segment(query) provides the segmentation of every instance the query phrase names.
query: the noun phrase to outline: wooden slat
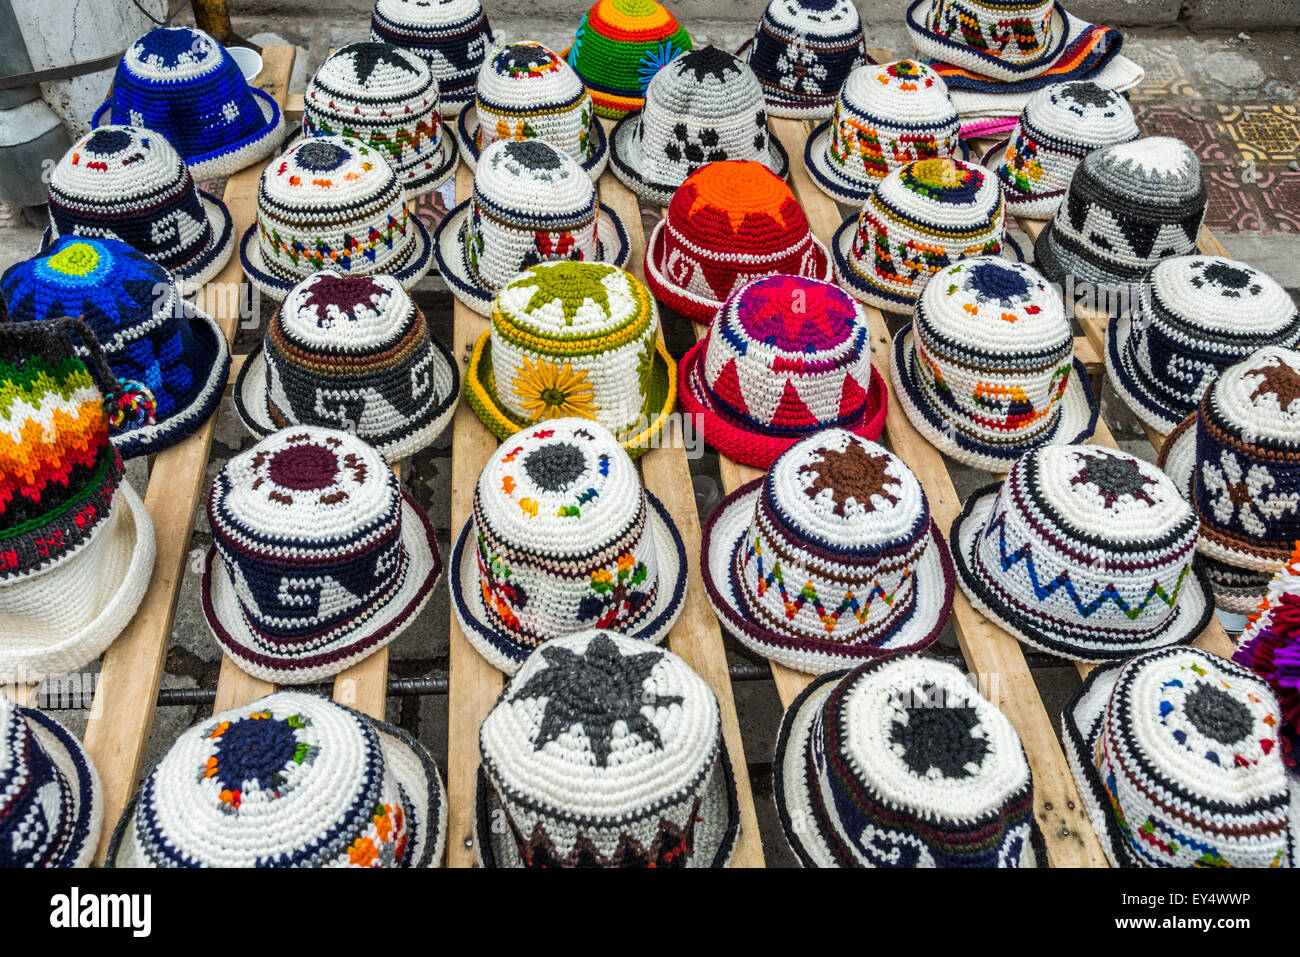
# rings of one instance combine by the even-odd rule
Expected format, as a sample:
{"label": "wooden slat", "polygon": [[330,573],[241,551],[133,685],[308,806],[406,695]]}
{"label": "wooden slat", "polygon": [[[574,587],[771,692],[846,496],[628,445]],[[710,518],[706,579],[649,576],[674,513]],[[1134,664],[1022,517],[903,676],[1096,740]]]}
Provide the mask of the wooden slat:
{"label": "wooden slat", "polygon": [[[148,592],[132,621],[104,655],[94,703],[85,734],[85,745],[100,774],[103,785],[106,823],[96,861],[102,863],[114,825],[137,783],[149,737],[179,590],[184,575],[189,539],[202,490],[215,416],[188,439],[156,455],[144,501],[153,523],[157,542],[157,555]],[[234,254],[213,283],[223,295],[205,300],[228,339],[232,339],[238,318],[238,289],[243,276],[238,255]],[[261,168],[257,167],[238,172],[227,180],[224,197],[231,214],[237,239],[255,218],[256,194]],[[263,51],[264,67],[256,84],[283,103],[295,54],[293,47],[268,47]]]}

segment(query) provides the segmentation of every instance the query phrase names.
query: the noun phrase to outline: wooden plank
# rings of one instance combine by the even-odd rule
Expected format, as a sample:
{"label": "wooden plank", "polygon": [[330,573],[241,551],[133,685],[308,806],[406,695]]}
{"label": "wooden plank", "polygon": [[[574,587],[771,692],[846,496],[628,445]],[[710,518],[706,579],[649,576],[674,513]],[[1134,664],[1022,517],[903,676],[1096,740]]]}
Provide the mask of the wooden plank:
{"label": "wooden plank", "polygon": [[[85,734],[85,745],[103,781],[106,825],[96,859],[102,864],[113,827],[136,785],[149,737],[179,590],[188,557],[187,551],[196,508],[199,504],[215,416],[192,436],[156,456],[144,500],[156,531],[157,553],[149,590],[132,621],[104,655],[94,703]],[[227,180],[224,197],[232,217],[236,238],[254,221],[260,166],[238,172]],[[223,295],[205,300],[228,339],[232,339],[238,319],[239,287],[243,273],[236,253],[213,283]],[[295,54],[293,47],[267,47],[263,52],[264,66],[256,84],[280,101],[284,100]]]}

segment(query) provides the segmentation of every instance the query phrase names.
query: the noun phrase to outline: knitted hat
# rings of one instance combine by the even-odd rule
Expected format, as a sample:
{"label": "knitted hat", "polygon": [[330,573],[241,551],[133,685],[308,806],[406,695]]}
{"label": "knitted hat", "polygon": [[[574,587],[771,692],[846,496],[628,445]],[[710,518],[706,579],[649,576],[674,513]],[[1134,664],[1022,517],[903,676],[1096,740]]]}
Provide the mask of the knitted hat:
{"label": "knitted hat", "polygon": [[231,365],[226,335],[213,319],[181,297],[166,270],[120,241],[64,236],[34,258],[11,266],[0,281],[10,318],[15,321],[37,321],[68,316],[81,316],[93,330],[117,379],[144,383],[156,401],[153,424],[139,423],[114,435],[114,443],[124,458],[155,453],[175,444],[197,431],[219,405]]}
{"label": "knitted hat", "polygon": [[468,166],[475,168],[482,150],[500,139],[541,139],[571,156],[595,182],[605,168],[608,158],[608,144],[603,125],[596,118],[591,94],[578,76],[563,58],[538,42],[527,41],[497,46],[479,71],[475,101],[460,112],[456,122],[461,152]]}
{"label": "knitted hat", "polygon": [[487,52],[494,43],[493,32],[479,0],[437,0],[436,4],[424,0],[376,0],[371,17],[370,39],[406,49],[425,60],[438,84],[442,113],[453,116],[473,100],[476,77]]}
{"label": "knitted hat", "polygon": [[1176,257],[1159,262],[1143,280],[1130,314],[1122,313],[1108,322],[1105,360],[1109,380],[1125,403],[1141,420],[1159,432],[1169,432],[1196,409],[1207,387],[1224,369],[1268,345],[1291,348],[1300,343],[1300,314],[1288,293],[1271,277],[1236,260],[1197,255]]}
{"label": "knitted hat", "polygon": [[916,48],[923,56],[947,63],[993,79],[1015,81],[1035,77],[1050,69],[1065,51],[1068,34],[1064,8],[1055,0],[916,0],[907,8],[906,26]]}
{"label": "knitted hat", "polygon": [[480,728],[479,741],[482,756],[475,812],[476,852],[485,867],[647,867],[651,868],[722,867],[730,860],[739,828],[735,786],[713,690],[678,656],[615,632],[591,630],[547,642],[531,655],[507,686]]}
{"label": "knitted hat", "polygon": [[1181,141],[1166,137],[1149,137],[1096,150],[1082,160],[1070,181],[1066,198],[1035,244],[1035,263],[1049,280],[1064,284],[1068,275],[1087,283],[1110,285],[1136,282],[1161,259],[1194,253],[1207,205],[1207,195],[1197,155]]}
{"label": "knitted hat", "polygon": [[1046,444],[1077,443],[1087,440],[1096,425],[1098,407],[1087,372],[1074,356],[1074,336],[1059,295],[1031,266],[981,255],[949,266],[928,283],[915,308],[915,319],[895,335],[891,371],[895,395],[915,428],[934,446],[962,463],[995,472],[1005,472],[1024,451]]}
{"label": "knitted hat", "polygon": [[1065,707],[1062,718],[1065,752],[1090,820],[1112,867],[1293,867],[1297,862],[1293,836],[1289,836],[1290,797],[1278,739],[1278,705],[1266,684],[1236,664],[1197,648],[1168,648],[1095,669]]}
{"label": "knitted hat", "polygon": [[612,169],[619,179],[642,198],[666,206],[687,177],[703,165],[724,160],[753,160],[762,163],[783,179],[788,173],[788,158],[780,140],[770,133],[762,89],[750,68],[732,54],[709,46],[683,54],[656,74],[647,88],[644,108],[620,121],[611,135]]}
{"label": "knitted hat", "polygon": [[1009,214],[1042,220],[1055,214],[1066,194],[1071,177],[1084,156],[1098,148],[1131,141],[1141,136],[1131,108],[1124,96],[1093,81],[1083,80],[1050,85],[1035,93],[1024,108],[1005,148],[995,171],[1004,192]]}
{"label": "knitted hat", "polygon": [[424,748],[406,732],[323,697],[297,692],[278,692],[239,708],[222,712],[183,732],[147,777],[126,808],[114,831],[105,863],[111,867],[436,867],[441,864],[447,831],[446,798],[437,768]]}
{"label": "knitted hat", "polygon": [[835,235],[833,250],[837,281],[859,300],[889,311],[910,314],[931,276],[966,257],[998,255],[1004,243],[1005,209],[1001,190],[993,176],[980,167],[949,157],[911,162],[888,174],[867,200],[858,216],[847,218]]}
{"label": "knitted hat", "polygon": [[[1269,574],[1283,567],[1300,535],[1300,353],[1271,345],[1226,369],[1208,388],[1198,410],[1181,423],[1163,444],[1158,461],[1187,498],[1201,523],[1200,551],[1223,564]],[[1246,612],[1253,610],[1268,583],[1265,576],[1256,576],[1253,591],[1232,601],[1233,611]]]}
{"label": "knitted hat", "polygon": [[803,439],[778,457],[766,475],[737,489],[715,508],[703,531],[701,572],[708,597],[722,623],[747,647],[790,668],[809,673],[824,673],[879,657],[923,648],[934,642],[949,616],[953,592],[953,571],[946,544],[933,520],[921,484],[901,460],[878,445],[837,427]]}
{"label": "knitted hat", "polygon": [[203,610],[217,642],[242,670],[257,678],[282,684],[306,684],[335,675],[399,636],[427,602],[443,568],[431,522],[402,488],[380,453],[353,434],[303,425],[278,432],[225,463],[213,482],[206,506],[214,543],[207,553],[202,580]]}
{"label": "knitted hat", "polygon": [[151,131],[124,126],[104,126],[79,140],[60,160],[51,173],[48,201],[50,225],[41,244],[44,248],[57,237],[71,235],[122,240],[172,273],[180,284],[182,295],[192,295],[221,271],[234,248],[233,225],[228,209],[220,200],[197,189],[188,167],[163,137]]}
{"label": "knitted hat", "polygon": [[830,120],[814,129],[805,143],[805,165],[814,183],[835,200],[848,204],[861,204],[891,171],[916,160],[954,157],[965,150],[959,138],[959,119],[942,78],[925,64],[907,59],[885,64],[860,66],[851,72],[839,92]]}
{"label": "knitted hat", "polygon": [[473,195],[450,211],[440,222],[434,234],[434,251],[440,273],[457,299],[482,315],[490,314],[495,294],[530,266],[549,261],[575,261],[626,266],[630,253],[630,240],[622,221],[613,210],[601,205],[591,179],[568,154],[541,140],[503,140],[488,146],[475,170]]}
{"label": "knitted hat", "polygon": [[100,778],[80,742],[53,718],[34,708],[21,707],[0,694],[0,868],[89,867],[99,842],[104,812]]}
{"label": "knitted hat", "polygon": [[[109,408],[115,413],[120,390],[88,326],[80,320],[60,319],[40,323],[0,323],[0,677],[32,683],[47,675],[74,672],[97,658],[130,621],[148,586],[156,554],[153,527],[144,505],[129,485],[121,481],[121,459],[110,442]],[[90,368],[77,353],[70,336],[74,333],[89,350]]]}
{"label": "knitted hat", "polygon": [[1208,582],[1200,562],[1194,562],[1199,522],[1170,479],[1155,467],[1119,450],[1089,445],[1050,445],[1031,450],[1012,465],[1004,483],[990,485],[969,496],[951,531],[952,550],[961,586],[977,610],[1025,643],[1061,657],[1084,661],[1126,658],[1154,648],[1190,642],[1203,630],[1213,612]]}
{"label": "knitted hat", "polygon": [[306,135],[335,134],[359,140],[386,158],[393,167],[408,199],[441,186],[455,172],[457,157],[455,137],[442,126],[438,85],[425,62],[413,53],[390,44],[372,41],[348,44],[327,58],[309,81],[304,99],[303,130]]}
{"label": "knitted hat", "polygon": [[690,35],[669,10],[653,0],[598,0],[579,23],[566,58],[590,91],[597,115],[617,119],[642,107],[644,94],[651,79],[663,66],[692,47]]}
{"label": "knitted hat", "polygon": [[[1281,721],[1278,729],[1284,745],[1283,760],[1294,775],[1300,763],[1300,545],[1298,545],[1287,564],[1270,580],[1257,614],[1246,627],[1232,660],[1248,668],[1267,683],[1278,701]],[[1293,814],[1293,826],[1300,822]]]}
{"label": "knitted hat", "polygon": [[661,643],[678,617],[685,597],[687,564],[681,536],[663,504],[642,487],[636,468],[610,432],[586,419],[563,417],[517,433],[497,449],[478,479],[472,516],[461,529],[452,554],[451,592],[457,617],[474,647],[496,667],[512,675],[534,649],[554,639],[591,628],[610,629],[650,643]]}
{"label": "knitted hat", "polygon": [[408,209],[401,181],[380,150],[336,135],[302,139],[264,169],[259,186],[257,221],[244,233],[240,248],[241,263],[248,278],[262,293],[280,301],[298,281],[321,269],[333,269],[344,275],[391,275],[408,290],[426,274],[432,262],[429,235],[422,221]]}
{"label": "knitted hat", "polygon": [[608,264],[565,262],[535,265],[500,291],[493,306],[491,329],[476,341],[466,373],[466,397],[480,418],[498,438],[505,439],[523,428],[555,418],[576,416],[595,420],[611,431],[634,459],[654,445],[675,404],[676,365],[657,337],[658,312],[647,288],[632,275]]}
{"label": "knitted hat", "polygon": [[867,61],[866,44],[861,17],[851,0],[769,0],[753,38],[739,51],[762,84],[770,116],[799,118],[824,118],[829,115],[838,91],[853,68]]}
{"label": "knitted hat", "polygon": [[734,293],[709,329],[708,335],[687,352],[678,368],[678,394],[683,413],[692,416],[707,443],[731,460],[767,470],[778,456],[801,439],[830,427],[843,427],[868,440],[878,439],[886,417],[887,392],[883,381],[871,366],[869,325],[861,306],[832,283],[781,275],[755,280]]}
{"label": "knitted hat", "polygon": [[262,342],[244,363],[234,389],[235,409],[249,431],[262,438],[286,426],[313,425],[351,431],[381,452],[390,461],[397,461],[431,444],[451,422],[460,392],[459,367],[449,350],[430,332],[424,316],[394,278],[385,275],[344,277],[330,270],[316,273],[296,285],[270,320]]}
{"label": "knitted hat", "polygon": [[165,138],[184,160],[196,181],[220,179],[275,154],[284,131],[281,112],[274,96],[250,86],[224,46],[202,30],[183,26],[154,29],[137,40],[121,57],[108,99],[94,112],[92,127],[106,123],[145,128]]}
{"label": "knitted hat", "polygon": [[776,806],[788,841],[805,868],[856,867],[1046,867],[1045,844],[1034,819],[1032,772],[1014,725],[954,666],[918,656],[899,656],[819,677],[793,702],[782,720],[773,768]]}
{"label": "knitted hat", "polygon": [[654,228],[648,241],[645,262],[646,282],[660,303],[700,322],[710,322],[730,296],[757,277],[779,274],[829,281],[833,278],[830,257],[824,245],[813,235],[805,214],[787,184],[761,163],[750,161],[712,162],[691,174],[675,193],[663,219]]}

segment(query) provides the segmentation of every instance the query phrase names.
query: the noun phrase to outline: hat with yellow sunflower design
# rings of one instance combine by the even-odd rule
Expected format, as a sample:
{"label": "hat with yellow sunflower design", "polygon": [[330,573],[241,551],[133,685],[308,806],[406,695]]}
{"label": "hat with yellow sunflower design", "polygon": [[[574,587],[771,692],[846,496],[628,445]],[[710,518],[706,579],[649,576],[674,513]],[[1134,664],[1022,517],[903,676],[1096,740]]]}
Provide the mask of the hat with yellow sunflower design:
{"label": "hat with yellow sunflower design", "polygon": [[676,400],[675,363],[657,339],[658,309],[646,286],[626,271],[604,263],[561,261],[536,265],[502,288],[493,302],[490,330],[483,333],[473,349],[468,368],[466,395],[479,418],[502,440],[523,429],[560,417],[586,417],[606,427],[633,458],[652,448]]}

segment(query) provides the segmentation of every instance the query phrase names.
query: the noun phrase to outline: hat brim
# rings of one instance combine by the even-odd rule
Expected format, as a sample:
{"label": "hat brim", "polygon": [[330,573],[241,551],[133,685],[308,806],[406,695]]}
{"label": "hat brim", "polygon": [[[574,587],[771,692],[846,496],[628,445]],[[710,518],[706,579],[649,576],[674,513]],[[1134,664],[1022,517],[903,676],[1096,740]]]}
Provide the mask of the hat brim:
{"label": "hat brim", "polygon": [[[463,527],[453,548],[450,561],[453,572],[449,577],[452,605],[460,625],[473,646],[492,665],[510,676],[516,673],[530,653],[538,646],[522,639],[512,631],[493,623],[483,599],[475,545],[473,538],[475,521],[471,516]],[[685,596],[688,565],[683,541],[668,511],[654,494],[647,491],[648,513],[648,531],[654,542],[659,574],[659,586],[655,604],[644,622],[624,634],[651,644],[659,644],[666,638],[681,612]]]}
{"label": "hat brim", "polygon": [[981,442],[956,430],[930,402],[917,376],[916,355],[913,345],[915,324],[909,323],[894,336],[891,372],[895,396],[912,424],[932,446],[961,463],[996,473],[1006,472],[1025,452],[1048,445],[1067,445],[1083,443],[1092,435],[1097,423],[1099,408],[1086,370],[1077,358],[1072,359],[1072,374],[1061,397],[1056,420],[1046,431],[1024,445],[998,446]]}
{"label": "hat brim", "polygon": [[[476,169],[480,153],[477,143],[478,122],[476,105],[472,103],[461,110],[456,119],[456,133],[461,155],[466,164],[472,170]],[[606,168],[609,156],[609,145],[603,124],[594,118],[589,126],[590,134],[594,139],[595,147],[593,155],[588,159],[579,163],[582,169],[587,172],[594,183]]]}
{"label": "hat brim", "polygon": [[[290,290],[315,270],[310,270],[292,280],[283,280],[268,270],[257,235],[257,224],[255,220],[245,232],[240,243],[240,259],[246,276],[261,293],[278,302],[283,300]],[[415,230],[396,268],[385,268],[384,273],[391,276],[408,292],[428,273],[432,263],[430,236],[426,227],[419,217],[411,214],[407,220]]]}
{"label": "hat brim", "polygon": [[[847,205],[860,205],[867,200],[879,184],[880,180],[862,181],[852,179],[841,174],[829,157],[829,142],[831,121],[827,120],[814,128],[806,139],[804,148],[805,166],[815,185],[837,202]],[[965,139],[959,139],[961,159],[969,160],[970,148]]]}
{"label": "hat brim", "polygon": [[[695,828],[695,850],[686,866],[690,868],[721,868],[729,866],[740,830],[739,806],[732,763],[724,740],[719,746],[718,756],[704,793]],[[501,826],[506,820],[504,809],[481,764],[477,772],[474,811],[475,861],[482,868],[523,868],[523,861],[509,825]]]}
{"label": "hat brim", "polygon": [[[690,348],[678,365],[678,400],[684,414],[699,416],[697,427],[706,444],[733,461],[765,470],[769,468],[779,455],[807,436],[782,436],[756,431],[732,418],[728,412],[716,405],[703,380],[702,368],[707,339],[702,339]],[[860,415],[856,419],[823,424],[817,428],[842,428],[871,441],[877,441],[883,429],[887,412],[888,394],[884,381],[872,365],[865,404]]]}
{"label": "hat brim", "polygon": [[[412,868],[436,868],[441,866],[445,851],[448,826],[447,804],[441,776],[427,751],[402,729],[359,712],[354,712],[370,723],[378,734],[384,754],[385,766],[391,770],[403,794],[407,821],[416,825],[408,831],[410,853],[407,858]],[[139,790],[132,796],[115,827],[106,853],[105,868],[134,868],[151,866],[136,858],[134,843],[129,836],[134,832]]]}
{"label": "hat brim", "polygon": [[[429,377],[434,380],[450,376],[452,387],[448,395],[442,396],[416,420],[406,423],[414,429],[396,441],[379,444],[364,434],[359,437],[371,442],[391,462],[396,462],[426,447],[440,436],[454,416],[460,393],[460,368],[445,345],[430,332],[431,360],[441,366],[441,373]],[[280,429],[271,416],[268,403],[268,385],[264,343],[258,343],[246,359],[236,379],[232,393],[236,413],[245,428],[254,436],[263,439]],[[341,424],[336,421],[286,423],[285,427],[308,424],[337,428]]]}
{"label": "hat brim", "polygon": [[1009,609],[998,591],[995,578],[983,564],[976,550],[1001,486],[993,482],[969,496],[950,533],[953,559],[961,588],[977,611],[1023,643],[1058,657],[1088,663],[1125,659],[1156,649],[1189,643],[1198,637],[1208,624],[1214,609],[1208,577],[1203,562],[1198,559],[1192,562],[1192,573],[1184,580],[1175,609],[1159,628],[1137,635],[1125,643],[1099,647],[1096,643],[1086,644],[1075,635],[1076,629],[1064,621],[1053,633]]}
{"label": "hat brim", "polygon": [[905,22],[914,45],[921,54],[937,61],[968,69],[981,76],[1008,82],[1031,79],[1042,75],[1052,68],[1064,53],[1070,38],[1069,23],[1064,9],[1059,2],[1054,3],[1052,12],[1054,45],[1031,64],[1012,64],[990,53],[927,30],[917,12],[932,5],[932,0],[916,0],[907,8]]}
{"label": "hat brim", "polygon": [[268,651],[261,646],[246,618],[231,577],[213,545],[206,554],[201,582],[203,612],[215,640],[241,670],[255,678],[279,684],[305,684],[320,681],[339,673],[395,639],[406,629],[429,601],[442,570],[434,529],[427,516],[404,491],[402,495],[401,540],[408,557],[407,575],[397,592],[381,607],[373,610],[363,621],[333,636],[328,644],[302,656]]}
{"label": "hat brim", "polygon": [[[628,114],[618,121],[611,135],[610,152],[610,167],[620,181],[639,196],[661,206],[667,206],[681,183],[671,184],[650,182],[641,169],[641,153],[631,147],[640,110]],[[769,123],[767,142],[768,157],[764,165],[783,180],[787,178],[789,171],[789,160],[785,149],[779,138],[772,134]]]}
{"label": "hat brim", "polygon": [[[456,298],[481,316],[490,316],[496,292],[483,282],[469,260],[467,249],[468,216],[473,200],[465,200],[452,209],[437,226],[433,238],[433,251],[439,272]],[[628,264],[631,249],[629,235],[616,211],[600,204],[597,217],[597,242],[596,261],[610,264],[622,269]]]}
{"label": "hat brim", "polygon": [[[465,380],[466,398],[482,422],[500,439],[504,440],[520,430],[538,424],[534,422],[520,422],[500,405],[496,393],[491,356],[491,331],[486,329],[476,342],[468,364]],[[656,341],[647,404],[648,425],[643,430],[619,439],[621,446],[635,459],[649,450],[664,427],[675,405],[677,392],[675,364],[661,341]]]}
{"label": "hat brim", "polygon": [[722,624],[746,647],[769,659],[800,672],[821,674],[875,659],[924,649],[935,641],[949,618],[954,592],[954,567],[937,524],[931,519],[927,545],[913,569],[916,603],[904,620],[896,623],[882,641],[852,645],[790,632],[779,632],[759,624],[759,617],[751,611],[735,573],[736,556],[743,546],[764,481],[761,477],[742,486],[717,504],[702,532],[701,576],[709,600]]}
{"label": "hat brim", "polygon": [[1143,386],[1140,371],[1134,368],[1128,346],[1132,333],[1132,317],[1126,315],[1112,318],[1107,324],[1104,360],[1109,381],[1131,411],[1146,425],[1160,433],[1169,433],[1196,408],[1180,410],[1172,408],[1159,401]]}
{"label": "hat brim", "polygon": [[455,137],[444,121],[438,140],[436,156],[426,164],[424,169],[416,171],[398,169],[397,172],[408,201],[420,195],[437,189],[447,182],[455,172],[460,158],[460,152]]}
{"label": "hat brim", "polygon": [[[663,273],[661,263],[665,256],[665,237],[666,219],[661,219],[655,226],[649,238],[644,263],[645,283],[660,303],[689,318],[702,323],[710,323],[725,302],[719,300],[703,299],[674,283]],[[814,275],[806,277],[828,282],[832,282],[833,272],[829,252],[821,242],[810,233],[809,237],[817,256]]]}
{"label": "hat brim", "polygon": [[51,865],[57,867],[90,867],[102,833],[104,814],[104,802],[99,775],[80,742],[54,718],[37,709],[14,705],[14,709],[27,724],[34,736],[68,783],[69,795],[73,805],[71,838],[63,856]]}
{"label": "hat brim", "polygon": [[228,340],[216,321],[188,301],[182,300],[193,338],[198,345],[198,352],[182,361],[194,376],[203,378],[200,387],[186,405],[154,423],[113,435],[113,444],[124,458],[155,453],[176,444],[191,435],[213,414],[220,402],[227,382],[231,362]]}
{"label": "hat brim", "polygon": [[[808,779],[805,755],[814,720],[828,697],[846,675],[846,671],[837,671],[819,676],[802,691],[783,715],[777,741],[773,766],[773,780],[775,804],[787,842],[805,868],[836,868],[840,866],[818,826]],[[1036,821],[1031,820],[1030,843],[1023,866],[1041,868],[1048,866],[1045,842]]]}

